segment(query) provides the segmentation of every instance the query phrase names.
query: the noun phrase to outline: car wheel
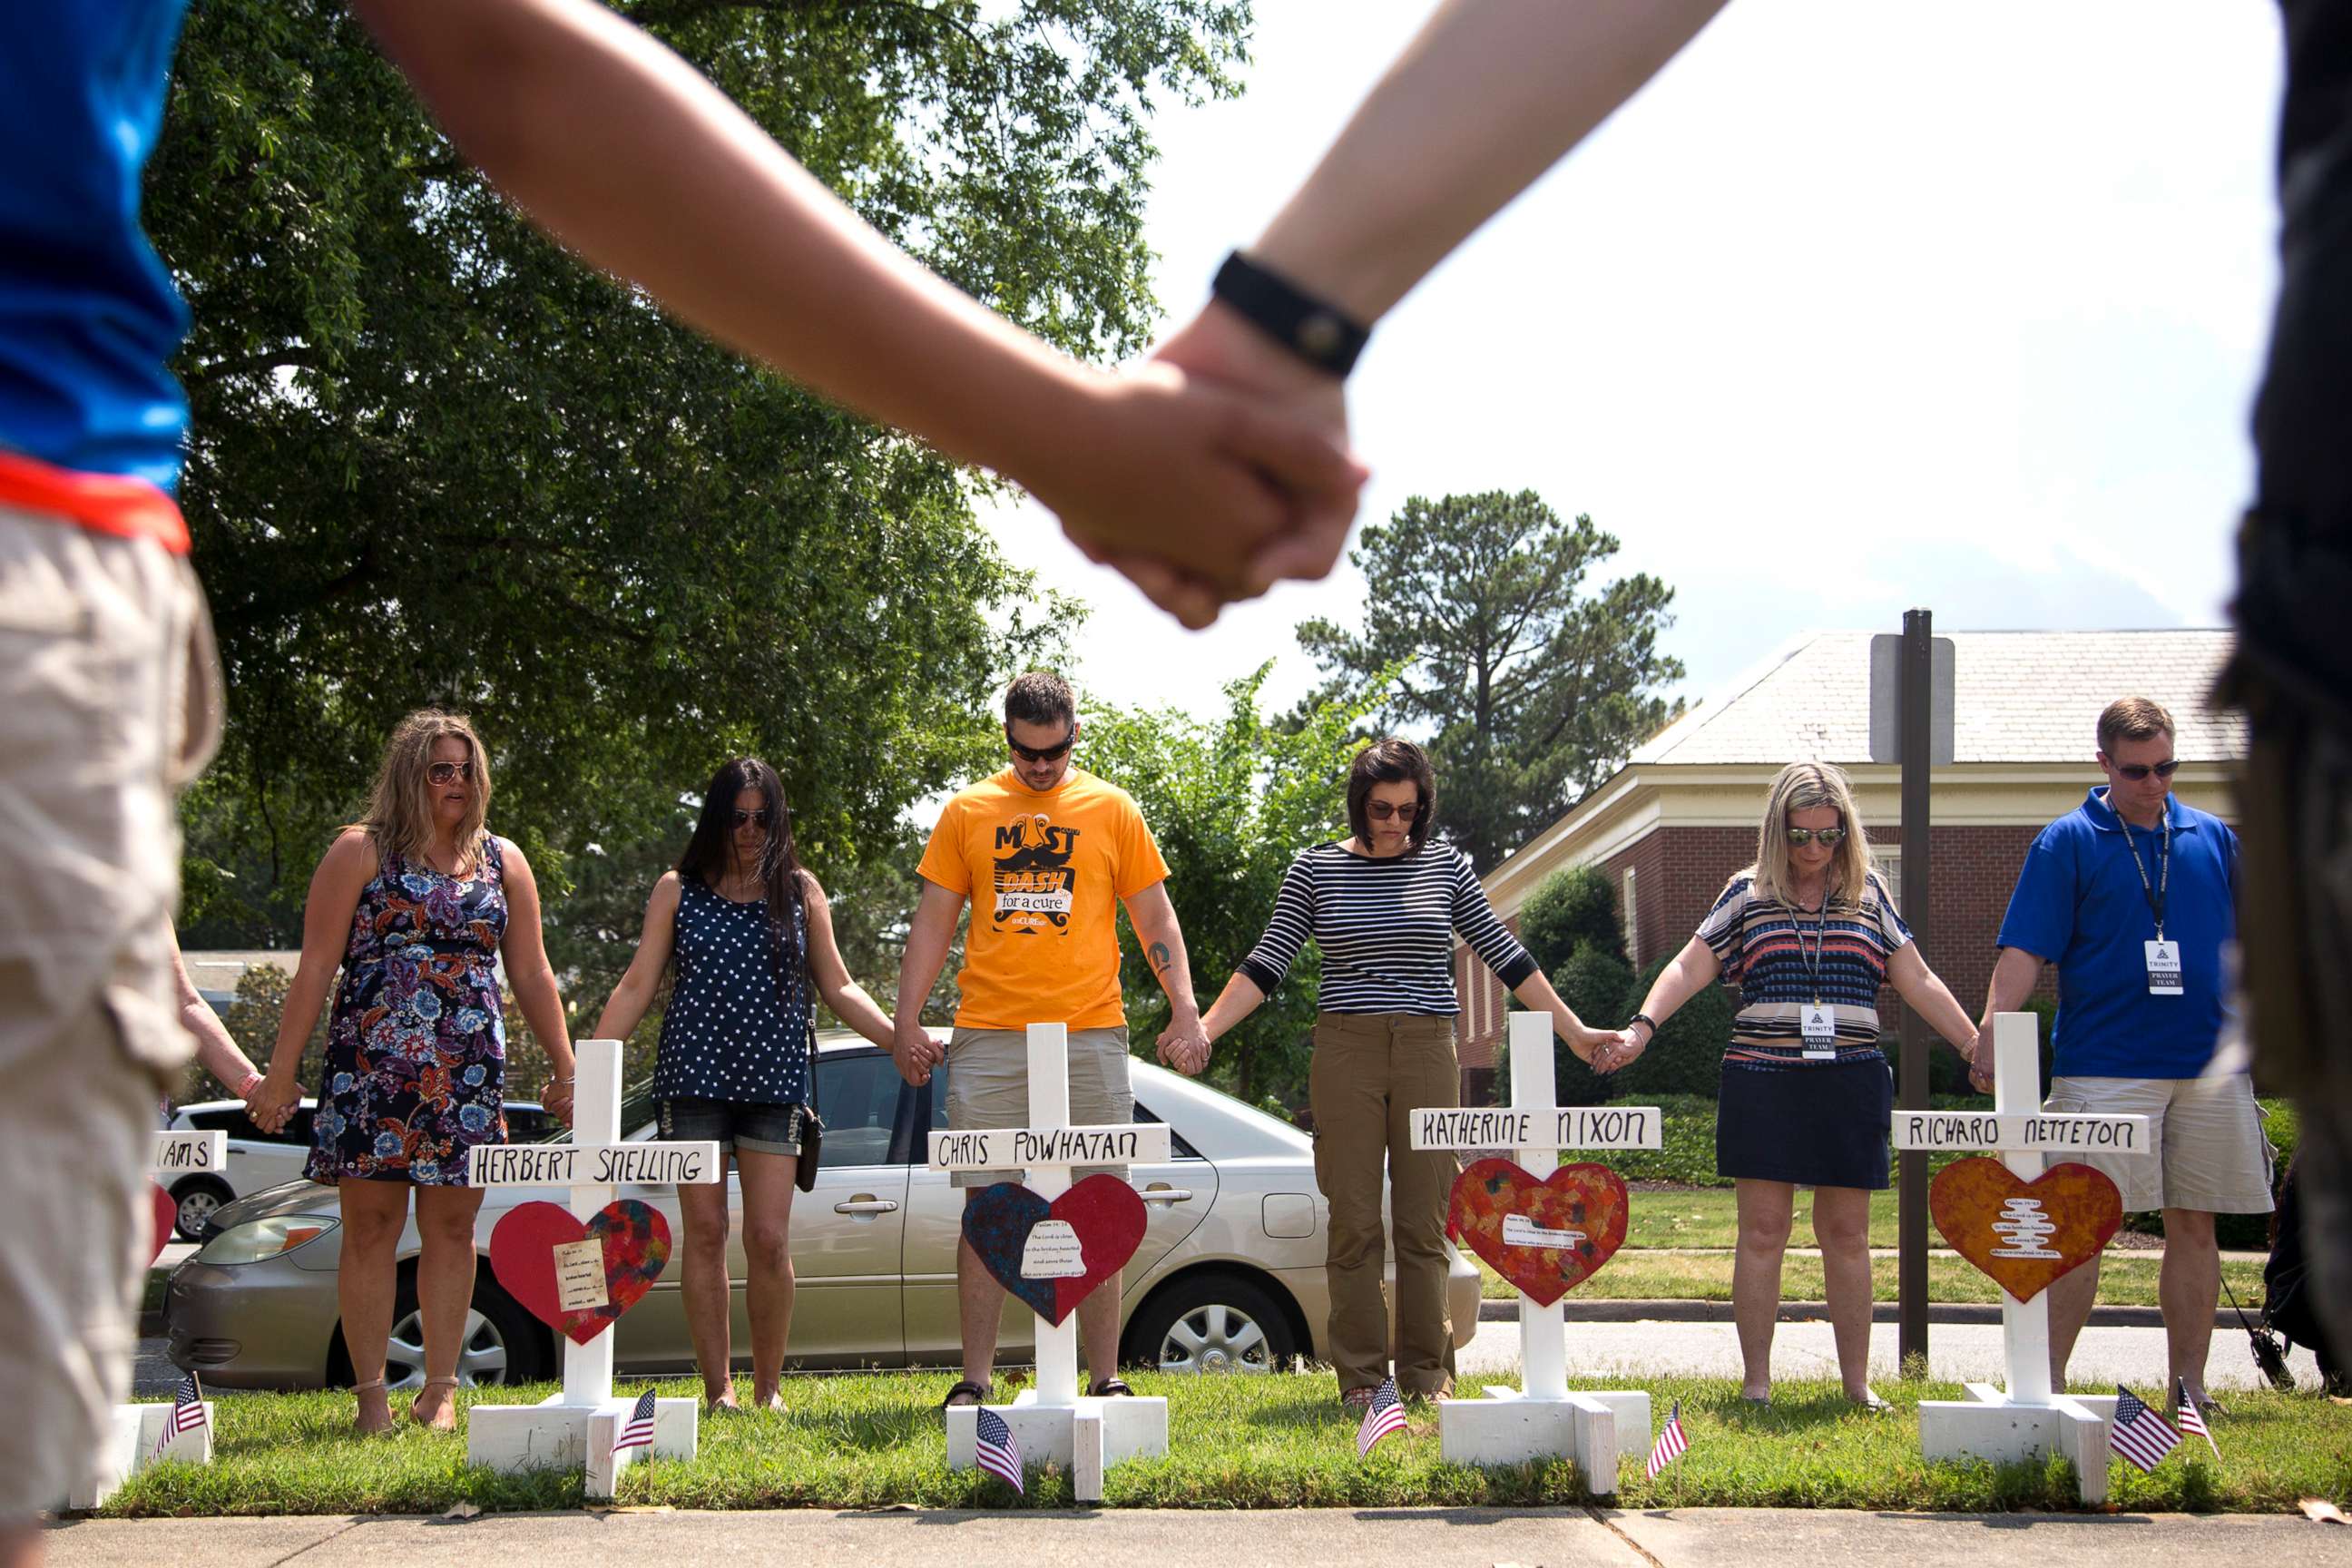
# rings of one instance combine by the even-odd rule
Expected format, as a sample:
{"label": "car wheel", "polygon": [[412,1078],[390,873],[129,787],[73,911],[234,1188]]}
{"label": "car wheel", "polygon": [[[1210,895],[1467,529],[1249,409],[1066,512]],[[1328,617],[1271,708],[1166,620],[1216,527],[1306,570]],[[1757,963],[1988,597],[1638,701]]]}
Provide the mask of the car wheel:
{"label": "car wheel", "polygon": [[234,1196],[230,1188],[215,1177],[194,1176],[183,1181],[171,1191],[176,1205],[173,1223],[175,1233],[184,1240],[199,1241],[213,1215]]}
{"label": "car wheel", "polygon": [[[532,1381],[543,1375],[543,1345],[539,1324],[492,1279],[478,1278],[463,1327],[457,1373],[460,1387],[512,1384]],[[386,1352],[384,1376],[388,1390],[421,1388],[425,1376],[422,1323],[413,1267],[403,1269]]]}
{"label": "car wheel", "polygon": [[1145,1368],[1171,1373],[1267,1373],[1284,1368],[1297,1352],[1290,1320],[1281,1304],[1261,1285],[1232,1274],[1207,1274],[1182,1279],[1148,1301],[1129,1326],[1129,1362]]}

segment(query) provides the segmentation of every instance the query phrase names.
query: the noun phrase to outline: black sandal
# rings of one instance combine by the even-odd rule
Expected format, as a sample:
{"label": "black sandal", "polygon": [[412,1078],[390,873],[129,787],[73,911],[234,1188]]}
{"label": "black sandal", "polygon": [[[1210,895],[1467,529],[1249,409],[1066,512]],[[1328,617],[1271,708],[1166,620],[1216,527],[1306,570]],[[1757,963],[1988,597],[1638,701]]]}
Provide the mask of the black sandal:
{"label": "black sandal", "polygon": [[[941,1408],[957,1407],[961,1405],[979,1405],[985,1403],[992,1391],[991,1386],[968,1381],[959,1381],[950,1389],[941,1402]],[[961,1398],[968,1394],[971,1397],[967,1399]]]}
{"label": "black sandal", "polygon": [[1134,1391],[1119,1378],[1112,1376],[1097,1380],[1089,1388],[1089,1396],[1096,1397],[1134,1396]]}

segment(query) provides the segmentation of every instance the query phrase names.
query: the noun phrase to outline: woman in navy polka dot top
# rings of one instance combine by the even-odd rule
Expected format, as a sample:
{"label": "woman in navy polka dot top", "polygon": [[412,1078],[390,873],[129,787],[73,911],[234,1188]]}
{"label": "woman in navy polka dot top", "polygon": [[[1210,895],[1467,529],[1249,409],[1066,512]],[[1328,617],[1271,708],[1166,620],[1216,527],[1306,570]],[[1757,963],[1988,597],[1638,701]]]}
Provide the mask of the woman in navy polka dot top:
{"label": "woman in navy polka dot top", "polygon": [[[636,954],[597,1022],[595,1037],[624,1038],[643,1020],[674,957],[677,979],[661,1026],[654,1085],[664,1138],[717,1142],[734,1159],[741,1202],[755,1409],[782,1409],[778,1385],[788,1342],[793,1289],[788,1228],[801,1151],[813,1116],[813,991],[848,1026],[877,1044],[890,1045],[893,1022],[850,977],[838,952],[823,889],[797,861],[782,782],[765,762],[744,758],[721,766],[706,791],[699,821],[677,868],[656,884]],[[725,1180],[677,1189],[684,1225],[683,1301],[707,1399],[712,1409],[739,1409],[731,1380],[730,1286],[726,1268],[730,1209]]]}

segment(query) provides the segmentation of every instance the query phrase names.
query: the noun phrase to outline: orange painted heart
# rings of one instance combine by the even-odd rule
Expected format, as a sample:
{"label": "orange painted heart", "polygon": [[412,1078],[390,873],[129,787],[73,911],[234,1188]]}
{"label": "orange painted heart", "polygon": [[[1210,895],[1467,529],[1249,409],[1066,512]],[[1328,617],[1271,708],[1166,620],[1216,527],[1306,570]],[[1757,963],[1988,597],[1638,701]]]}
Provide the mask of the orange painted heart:
{"label": "orange painted heart", "polygon": [[1975,1157],[1955,1161],[1937,1174],[1930,1187],[1928,1205],[1937,1229],[1951,1247],[2020,1301],[2028,1301],[2062,1276],[2096,1257],[2119,1227],[2124,1213],[2114,1181],[2087,1164],[2057,1163],[2029,1183],[1995,1158]]}
{"label": "orange painted heart", "polygon": [[1509,1160],[1487,1157],[1469,1164],[1455,1181],[1449,1206],[1447,1235],[1468,1247],[1529,1299],[1548,1307],[1591,1276],[1617,1251],[1627,1235],[1629,1200],[1625,1182],[1607,1166],[1596,1163],[1567,1163],[1542,1180]]}
{"label": "orange painted heart", "polygon": [[[576,1342],[586,1345],[636,1303],[664,1270],[671,1246],[665,1215],[642,1201],[623,1198],[603,1207],[583,1223],[562,1205],[542,1200],[520,1204],[499,1219],[492,1233],[489,1256],[494,1276],[520,1306]],[[575,1264],[569,1278],[593,1296],[601,1286],[602,1302],[566,1308],[559,1275],[566,1263]],[[566,1252],[589,1243],[584,1252]]]}

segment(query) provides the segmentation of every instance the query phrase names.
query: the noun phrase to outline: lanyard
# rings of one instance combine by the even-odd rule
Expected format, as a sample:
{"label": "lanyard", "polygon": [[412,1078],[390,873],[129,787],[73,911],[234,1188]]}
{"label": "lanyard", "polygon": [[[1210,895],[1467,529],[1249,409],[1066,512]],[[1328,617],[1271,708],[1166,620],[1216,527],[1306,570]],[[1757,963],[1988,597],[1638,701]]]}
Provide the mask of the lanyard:
{"label": "lanyard", "polygon": [[1800,909],[1791,909],[1795,919],[1797,942],[1801,959],[1804,963],[1812,991],[1813,1005],[1821,1005],[1821,986],[1820,971],[1825,956],[1826,926],[1828,897],[1825,890],[1818,919],[1815,924],[1816,937],[1811,953],[1808,956],[1805,944],[1803,911]]}
{"label": "lanyard", "polygon": [[2158,876],[2152,887],[2147,868],[2137,850],[2131,825],[2118,814],[2118,821],[2123,829],[2126,843],[2143,886],[2144,893],[2155,921],[2157,941],[2162,942],[2168,886],[2170,822],[2168,804],[2163,815],[2161,841],[2158,852]]}

